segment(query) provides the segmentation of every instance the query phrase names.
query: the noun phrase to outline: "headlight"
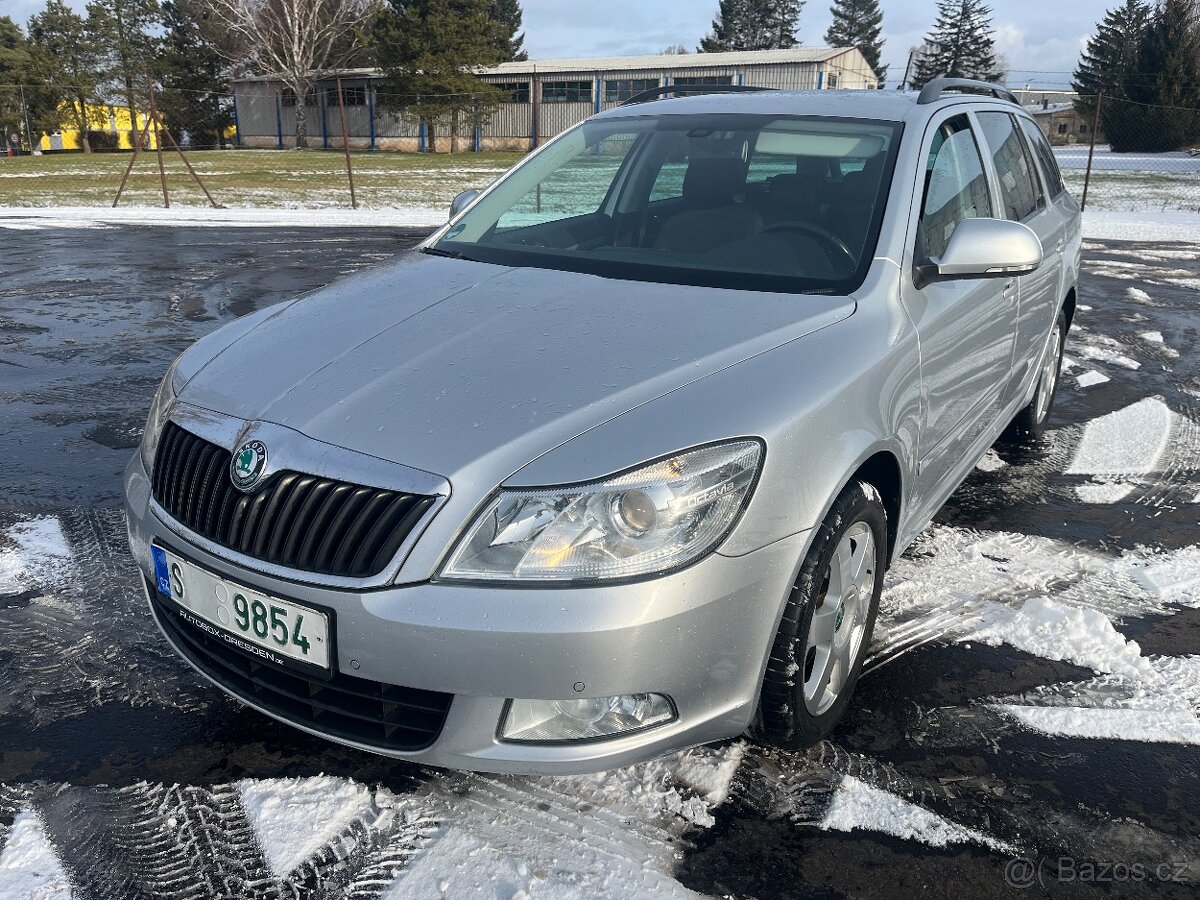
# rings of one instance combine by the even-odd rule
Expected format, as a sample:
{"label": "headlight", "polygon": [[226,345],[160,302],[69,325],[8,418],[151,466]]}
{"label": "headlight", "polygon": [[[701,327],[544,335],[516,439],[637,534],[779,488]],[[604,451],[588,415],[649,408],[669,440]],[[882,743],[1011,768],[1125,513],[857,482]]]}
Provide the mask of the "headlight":
{"label": "headlight", "polygon": [[440,574],[447,579],[497,581],[601,581],[658,573],[685,565],[708,552],[728,533],[742,511],[756,478],[763,453],[760,442],[746,440],[707,446],[672,455],[620,475],[590,484],[531,490],[502,490],[469,528],[452,553]]}
{"label": "headlight", "polygon": [[141,442],[141,457],[147,473],[152,473],[157,446],[162,430],[176,398],[173,382],[178,360],[175,361],[166,373],[152,401]]}

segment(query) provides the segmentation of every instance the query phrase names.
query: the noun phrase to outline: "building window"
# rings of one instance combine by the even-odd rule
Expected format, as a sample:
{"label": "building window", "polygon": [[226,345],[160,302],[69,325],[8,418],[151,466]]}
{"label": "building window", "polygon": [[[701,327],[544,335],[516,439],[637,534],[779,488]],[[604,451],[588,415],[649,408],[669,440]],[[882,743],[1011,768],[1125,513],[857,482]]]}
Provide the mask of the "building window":
{"label": "building window", "polygon": [[588,102],[592,101],[592,81],[558,81],[542,83],[542,102],[547,103]]}
{"label": "building window", "polygon": [[1069,125],[1066,123],[1059,123],[1058,128],[1058,134],[1067,134],[1069,130]]}
{"label": "building window", "polygon": [[659,87],[660,83],[658,79],[617,79],[615,80],[606,80],[604,98],[606,102],[623,102],[644,91]]}
{"label": "building window", "polygon": [[827,88],[832,90],[839,88],[839,77],[837,74],[829,73],[827,80]]}
{"label": "building window", "polygon": [[686,87],[720,85],[732,85],[733,81],[733,75],[707,75],[703,76],[688,76],[675,78],[672,83],[677,86]]}
{"label": "building window", "polygon": [[288,107],[296,107],[296,93],[291,87],[284,87],[281,92],[281,101],[283,106]]}
{"label": "building window", "polygon": [[1089,126],[1085,123],[1080,123],[1079,128],[1079,134],[1089,134]]}
{"label": "building window", "polygon": [[498,83],[494,86],[505,95],[502,102],[520,103],[529,104],[531,95],[529,82],[507,82],[505,83]]}
{"label": "building window", "polygon": [[[367,94],[365,85],[342,85],[344,104],[348,106],[367,106]],[[327,105],[334,106],[338,105],[338,98],[336,86],[327,91]]]}

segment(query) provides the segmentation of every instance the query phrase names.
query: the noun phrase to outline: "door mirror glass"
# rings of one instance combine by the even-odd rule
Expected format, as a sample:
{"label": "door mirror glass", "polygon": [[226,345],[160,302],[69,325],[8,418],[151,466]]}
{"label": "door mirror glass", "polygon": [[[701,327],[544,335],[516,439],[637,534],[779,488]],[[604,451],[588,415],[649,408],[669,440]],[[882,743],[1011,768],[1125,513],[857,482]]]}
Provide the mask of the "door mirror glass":
{"label": "door mirror glass", "polygon": [[453,219],[469,206],[481,193],[479,190],[471,189],[459,193],[453,200],[450,207],[450,218]]}
{"label": "door mirror glass", "polygon": [[943,254],[919,267],[921,286],[938,281],[985,278],[1010,278],[1031,273],[1039,267],[1043,260],[1043,248],[1037,235],[1025,225],[1012,221],[987,218],[963,219],[955,228]]}

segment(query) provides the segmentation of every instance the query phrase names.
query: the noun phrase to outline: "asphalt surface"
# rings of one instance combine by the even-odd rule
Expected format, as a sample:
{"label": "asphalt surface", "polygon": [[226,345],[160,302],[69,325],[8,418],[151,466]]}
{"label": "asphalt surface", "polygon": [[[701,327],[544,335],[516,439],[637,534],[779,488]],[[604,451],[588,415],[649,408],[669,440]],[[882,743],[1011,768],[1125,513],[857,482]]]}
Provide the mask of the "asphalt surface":
{"label": "asphalt surface", "polygon": [[[752,897],[1193,897],[1200,878],[1200,745],[1129,734],[1091,738],[1027,729],[999,710],[1004,703],[1123,709],[1166,697],[1196,716],[1200,613],[1195,583],[1181,593],[1139,593],[1126,569],[1178,560],[1200,541],[1200,316],[1200,255],[1183,246],[1089,243],[1080,309],[1049,437],[1032,451],[1002,448],[961,487],[930,530],[892,571],[870,666],[846,720],[830,741],[804,753],[778,753],[741,740],[711,751],[732,765],[728,789],[717,798],[670,765],[634,777],[685,800],[651,812],[625,803],[596,780],[491,778],[434,771],[340,748],[266,719],[209,688],[167,649],[147,615],[124,544],[119,475],[138,441],[150,395],[171,360],[190,342],[231,319],[395,255],[419,239],[419,232],[382,230],[116,227],[0,232],[0,553],[18,550],[21,522],[56,521],[71,555],[28,564],[19,589],[0,594],[0,842],[22,809],[36,809],[77,897],[336,896],[425,896],[398,881],[448,829],[466,822],[485,845],[516,855],[544,846],[587,896],[597,867],[647,879],[659,859],[660,893]],[[230,785],[321,773],[372,787],[374,812],[335,832],[291,872],[272,871],[266,838],[247,823],[247,804]],[[1017,610],[1032,597],[1046,597],[1101,614],[1118,643],[1133,641],[1161,681],[1124,680],[1083,649],[1048,652],[1035,641],[986,640],[973,630],[997,610]],[[919,826],[909,837],[829,824],[848,784],[858,784],[985,838],[939,842]],[[1088,469],[1097,423],[1151,398],[1160,419],[1131,413],[1101,435],[1159,428],[1151,460],[1137,450]],[[686,800],[703,795],[713,818],[687,814]],[[555,875],[533,872],[543,896],[555,896]],[[500,882],[484,884],[481,896],[520,896]],[[388,802],[417,812],[387,819]]]}

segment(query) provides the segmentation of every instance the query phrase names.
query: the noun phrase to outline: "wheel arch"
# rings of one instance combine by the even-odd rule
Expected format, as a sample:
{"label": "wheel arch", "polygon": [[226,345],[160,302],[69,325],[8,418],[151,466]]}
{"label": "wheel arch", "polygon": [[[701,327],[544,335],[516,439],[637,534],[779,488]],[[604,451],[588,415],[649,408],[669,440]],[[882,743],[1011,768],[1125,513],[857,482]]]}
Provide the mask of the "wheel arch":
{"label": "wheel arch", "polygon": [[861,462],[845,483],[861,481],[874,487],[880,496],[886,512],[887,530],[887,559],[890,567],[896,549],[900,516],[903,503],[903,476],[900,461],[892,451],[885,449],[877,451]]}
{"label": "wheel arch", "polygon": [[1067,332],[1071,328],[1077,306],[1077,286],[1073,285],[1069,290],[1062,304],[1062,310],[1065,312],[1067,321]]}

